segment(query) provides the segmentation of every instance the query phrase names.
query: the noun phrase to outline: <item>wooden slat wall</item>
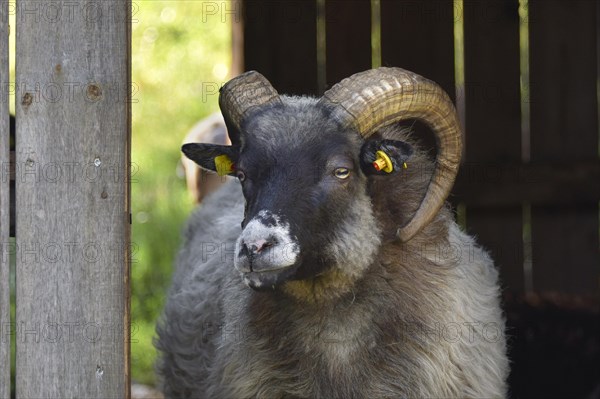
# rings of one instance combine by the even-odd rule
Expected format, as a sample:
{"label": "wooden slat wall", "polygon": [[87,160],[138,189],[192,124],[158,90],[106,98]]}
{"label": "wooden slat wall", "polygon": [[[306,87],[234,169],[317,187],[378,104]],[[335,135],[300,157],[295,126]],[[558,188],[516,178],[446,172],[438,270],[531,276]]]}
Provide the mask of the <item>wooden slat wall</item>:
{"label": "wooden slat wall", "polygon": [[[507,174],[507,166],[519,164],[521,159],[520,58],[518,0],[494,0],[485,2],[468,0],[463,3],[462,16],[464,24],[465,85],[463,94],[465,98],[466,162],[484,170],[468,178],[467,183],[476,186],[480,184],[478,180],[493,177],[498,174]],[[467,206],[466,210],[468,231],[478,237],[478,242],[491,252],[493,259],[500,270],[502,283],[511,292],[524,292],[522,230],[522,206],[517,203],[499,208],[482,208]]]}
{"label": "wooden slat wall", "polygon": [[328,88],[345,78],[355,73],[366,70],[371,69],[371,0],[326,0],[326,76]]}
{"label": "wooden slat wall", "polygon": [[[531,162],[562,164],[585,160],[598,160],[597,47],[597,2],[584,0],[565,1],[547,0],[542,1],[530,0],[529,11],[531,98]],[[558,291],[570,293],[598,293],[600,288],[600,252],[598,248],[598,200],[585,205],[575,206],[533,206],[532,211],[533,269],[533,283],[535,291]],[[597,180],[588,184],[600,184]]]}
{"label": "wooden slat wall", "polygon": [[429,0],[411,1],[381,0],[381,38],[382,66],[395,66],[404,68],[420,74],[440,84],[454,100],[455,92],[453,2],[452,0]]}
{"label": "wooden slat wall", "polygon": [[267,78],[280,93],[291,94],[318,94],[317,73],[316,24],[317,6],[315,0],[243,0],[244,33],[244,61],[246,70],[257,70]]}
{"label": "wooden slat wall", "polygon": [[[9,112],[8,93],[3,90],[0,94],[0,163],[2,167],[0,183],[0,289],[0,329],[2,333],[0,340],[0,398],[10,398],[10,334],[5,334],[10,322],[10,305],[9,274],[10,264],[8,256],[9,230],[9,214],[10,210],[9,197],[9,178],[6,167],[9,161]],[[9,81],[8,44],[9,35],[8,18],[8,2],[0,2],[0,82],[5,83]]]}
{"label": "wooden slat wall", "polygon": [[[246,70],[255,69],[264,74],[281,93],[318,94],[316,60],[316,0],[298,0],[282,2],[259,0],[244,0],[244,53]],[[404,67],[425,75],[439,82],[453,96],[454,90],[453,4],[451,0],[411,2],[398,2],[391,0],[383,0],[381,4],[382,26],[382,55],[383,65]],[[370,2],[365,0],[326,0],[327,35],[327,82],[329,86],[355,72],[367,69],[371,66],[370,33]],[[426,47],[415,46],[414,36],[420,34],[432,39],[433,44]]]}
{"label": "wooden slat wall", "polygon": [[595,202],[600,198],[600,185],[594,185],[589,182],[600,181],[600,161],[583,160],[566,163],[540,163],[502,164],[468,163],[463,165],[459,174],[455,187],[454,193],[467,201],[468,206],[499,208],[514,205],[521,205],[524,201],[538,205],[569,206],[585,206]]}
{"label": "wooden slat wall", "polygon": [[91,12],[89,8],[68,6],[68,2],[56,4],[73,10],[72,18],[59,21],[39,16],[40,2],[21,0],[17,12],[17,155],[17,246],[17,378],[16,382],[17,398],[128,398],[129,321],[128,302],[129,267],[127,246],[129,242],[129,200],[128,191],[130,115],[127,95],[130,81],[130,1],[93,3],[101,12]]}

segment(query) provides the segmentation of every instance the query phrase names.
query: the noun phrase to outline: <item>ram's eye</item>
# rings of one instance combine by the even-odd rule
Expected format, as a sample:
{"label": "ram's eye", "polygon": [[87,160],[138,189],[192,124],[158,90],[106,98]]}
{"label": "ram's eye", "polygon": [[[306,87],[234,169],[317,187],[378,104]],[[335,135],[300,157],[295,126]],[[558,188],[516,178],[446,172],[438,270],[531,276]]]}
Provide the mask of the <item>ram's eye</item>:
{"label": "ram's eye", "polygon": [[334,176],[339,179],[344,179],[348,178],[350,174],[350,170],[348,168],[344,168],[342,167],[340,168],[336,168],[334,172]]}
{"label": "ram's eye", "polygon": [[239,169],[236,173],[236,176],[240,182],[243,182],[246,178],[246,176],[244,172],[240,170]]}

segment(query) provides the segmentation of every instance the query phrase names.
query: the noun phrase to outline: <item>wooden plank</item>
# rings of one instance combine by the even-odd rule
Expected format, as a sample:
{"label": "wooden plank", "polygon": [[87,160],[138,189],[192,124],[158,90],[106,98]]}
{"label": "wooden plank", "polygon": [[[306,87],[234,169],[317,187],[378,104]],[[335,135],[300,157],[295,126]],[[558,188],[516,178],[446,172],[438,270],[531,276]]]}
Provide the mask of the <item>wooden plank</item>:
{"label": "wooden plank", "polygon": [[[240,11],[238,11],[232,19],[232,31],[231,29],[232,39],[231,43],[232,51],[232,56],[231,67],[229,77],[232,78],[244,72],[244,36],[243,21]],[[236,10],[242,10],[242,0],[231,0],[231,9]]]}
{"label": "wooden plank", "polygon": [[[531,97],[531,162],[553,162],[559,164],[574,161],[598,161],[597,48],[596,16],[598,4],[594,1],[536,1],[529,1],[529,13]],[[533,286],[538,291],[559,291],[573,293],[597,293],[600,287],[600,265],[598,207],[594,206],[564,208],[532,206],[533,274]]]}
{"label": "wooden plank", "polygon": [[326,0],[326,70],[327,88],[355,73],[366,70],[371,69],[371,0]]}
{"label": "wooden plank", "polygon": [[127,248],[129,243],[129,199],[130,105],[128,97],[130,74],[130,1],[89,3],[56,2],[54,6],[71,11],[57,14],[59,19],[42,17],[44,2],[22,0],[17,10],[17,131],[16,161],[17,219],[17,307],[16,326],[17,398],[128,398],[129,265]]}
{"label": "wooden plank", "polygon": [[420,74],[438,83],[453,99],[455,93],[454,76],[454,49],[453,0],[404,1],[390,0],[381,0],[381,38],[382,66],[398,66]]}
{"label": "wooden plank", "polygon": [[[518,0],[494,0],[485,2],[464,0],[462,14],[464,19],[465,85],[464,90],[465,102],[466,164],[492,163],[500,166],[508,162],[518,163],[521,157],[520,70]],[[502,284],[510,291],[520,292],[524,290],[522,231],[522,206],[518,203],[500,209],[491,209],[467,207],[467,225],[469,232],[478,236],[478,242],[488,249],[500,271]],[[466,175],[472,191],[477,191],[480,183]],[[461,179],[470,171],[466,168],[461,171]],[[493,191],[497,192],[501,185],[497,185]],[[488,168],[478,172],[491,172]],[[463,200],[470,201],[466,195]]]}
{"label": "wooden plank", "polygon": [[469,206],[482,207],[498,207],[519,206],[524,201],[534,205],[550,205],[568,207],[585,205],[590,206],[597,204],[600,197],[600,184],[589,184],[600,181],[600,161],[542,164],[521,164],[517,163],[491,164],[487,162],[477,163],[468,163],[461,166],[461,171],[457,179],[453,193],[455,197]]}
{"label": "wooden plank", "polygon": [[318,91],[317,74],[316,24],[317,18],[317,6],[315,0],[244,0],[243,4],[244,34],[244,58],[246,70],[256,70],[264,75],[281,94],[311,94],[316,95]]}
{"label": "wooden plank", "polygon": [[[9,217],[10,211],[10,196],[9,191],[10,181],[6,168],[9,164],[9,106],[7,90],[1,90],[0,95],[0,165],[2,165],[2,179],[0,179],[0,242],[1,248],[0,271],[0,331],[2,332],[0,340],[0,398],[9,398],[11,386],[10,382],[11,370],[10,355],[11,339],[10,334],[6,334],[6,330],[10,325],[10,286],[9,282],[10,266],[8,254],[9,233],[10,225]],[[8,2],[2,2],[0,6],[0,82],[9,82],[9,63],[8,59],[9,51]]]}

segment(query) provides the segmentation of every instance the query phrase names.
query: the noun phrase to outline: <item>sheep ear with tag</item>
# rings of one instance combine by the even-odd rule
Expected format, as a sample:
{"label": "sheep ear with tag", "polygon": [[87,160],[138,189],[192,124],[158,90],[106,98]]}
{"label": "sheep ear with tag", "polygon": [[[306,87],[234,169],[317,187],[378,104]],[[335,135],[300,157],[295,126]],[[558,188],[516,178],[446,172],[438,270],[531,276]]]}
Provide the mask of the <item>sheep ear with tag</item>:
{"label": "sheep ear with tag", "polygon": [[386,175],[396,173],[408,167],[408,161],[413,152],[411,145],[403,141],[383,139],[377,139],[373,140],[369,140],[362,145],[360,157],[361,168],[365,175]]}
{"label": "sheep ear with tag", "polygon": [[195,143],[190,143],[182,145],[182,152],[190,159],[205,169],[217,172],[220,176],[231,175],[235,174],[235,164],[238,158],[239,150],[239,146],[226,146],[213,144]]}

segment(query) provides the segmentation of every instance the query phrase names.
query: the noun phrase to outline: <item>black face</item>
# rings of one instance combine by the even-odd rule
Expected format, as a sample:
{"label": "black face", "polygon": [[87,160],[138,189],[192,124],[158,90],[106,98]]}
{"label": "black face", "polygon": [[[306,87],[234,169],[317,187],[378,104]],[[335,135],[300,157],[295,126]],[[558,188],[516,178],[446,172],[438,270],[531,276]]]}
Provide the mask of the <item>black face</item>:
{"label": "black face", "polygon": [[328,118],[325,112],[314,107],[298,109],[293,112],[285,106],[265,110],[255,115],[242,126],[242,144],[236,165],[236,175],[241,183],[246,202],[245,218],[242,223],[243,231],[238,241],[236,259],[236,265],[248,285],[256,289],[268,289],[288,279],[307,278],[324,270],[329,260],[325,249],[330,238],[328,234],[339,223],[357,190],[364,190],[364,177],[360,172],[359,156],[361,141],[356,134],[340,134],[340,128]]}
{"label": "black face", "polygon": [[246,284],[255,289],[270,289],[286,280],[309,278],[324,272],[334,260],[330,250],[341,226],[345,223],[351,210],[356,210],[357,199],[366,197],[366,180],[368,174],[383,173],[374,169],[375,152],[385,147],[394,164],[402,163],[409,155],[410,149],[405,143],[382,140],[365,142],[356,132],[342,128],[329,117],[329,112],[306,99],[289,104],[281,104],[253,113],[240,128],[242,140],[240,147],[227,147],[203,145],[186,145],[183,152],[204,167],[214,168],[214,157],[225,153],[235,164],[235,169],[230,172],[240,180],[246,202],[245,217],[242,223],[243,230],[236,244],[235,267],[239,270]]}

